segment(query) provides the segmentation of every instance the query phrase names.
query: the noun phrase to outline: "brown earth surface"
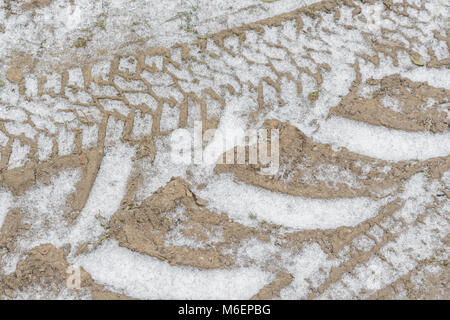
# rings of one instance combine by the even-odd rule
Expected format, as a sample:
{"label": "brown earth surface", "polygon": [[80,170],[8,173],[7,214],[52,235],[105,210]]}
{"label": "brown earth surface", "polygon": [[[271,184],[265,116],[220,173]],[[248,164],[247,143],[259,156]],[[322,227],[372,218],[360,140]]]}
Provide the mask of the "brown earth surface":
{"label": "brown earth surface", "polygon": [[[0,230],[0,268],[7,265],[7,257],[19,256],[13,273],[0,272],[0,298],[23,298],[27,291],[60,293],[66,290],[70,252],[75,257],[94,253],[102,242],[116,240],[120,247],[178,266],[204,270],[225,270],[253,264],[250,260],[243,264],[237,251],[251,239],[280,249],[260,266],[275,277],[249,299],[279,299],[283,290],[295,283],[296,275],[277,262],[285,251],[294,256],[312,244],[317,244],[329,259],[342,259],[323,273],[327,275],[321,283],[310,281],[305,298],[345,298],[331,289],[346,286],[345,280],[375,258],[395,269],[386,249],[414,228],[419,228],[430,219],[442,219],[443,228],[434,233],[442,243],[430,257],[411,256],[416,265],[393,281],[373,290],[362,288],[351,297],[365,299],[449,299],[448,234],[448,206],[450,186],[444,177],[450,166],[449,155],[421,160],[390,161],[359,154],[343,148],[337,150],[330,144],[317,142],[291,123],[273,118],[265,119],[261,127],[279,130],[280,152],[280,169],[276,175],[260,175],[261,164],[216,164],[214,176],[230,175],[235,182],[289,196],[323,200],[366,198],[383,203],[376,215],[354,226],[342,226],[330,229],[294,230],[264,220],[249,226],[211,208],[197,193],[208,186],[208,182],[199,183],[187,170],[183,178],[176,173],[153,193],[142,196],[148,174],[147,164],[154,164],[159,152],[159,141],[169,136],[176,128],[191,128],[195,117],[202,122],[203,130],[219,127],[221,113],[232,97],[252,96],[258,107],[248,114],[251,123],[258,124],[273,107],[287,104],[282,87],[285,82],[291,84],[299,95],[308,96],[311,109],[322,94],[320,88],[332,66],[315,58],[317,49],[306,47],[306,54],[300,56],[287,45],[272,43],[264,37],[272,27],[282,39],[281,29],[289,23],[295,27],[296,33],[307,32],[303,19],[311,19],[315,27],[329,34],[336,33],[323,20],[322,14],[332,14],[336,24],[350,31],[355,28],[339,21],[342,8],[351,10],[352,19],[365,20],[360,14],[363,1],[340,1],[326,0],[291,12],[216,33],[189,43],[182,43],[169,47],[148,48],[143,46],[128,54],[118,54],[111,61],[90,61],[82,65],[56,66],[45,73],[33,74],[33,63],[11,63],[5,75],[8,85],[18,89],[16,94],[29,103],[39,103],[52,112],[50,125],[30,109],[16,107],[24,114],[22,121],[0,116],[0,131],[7,139],[1,148],[0,183],[18,201],[7,213]],[[95,242],[90,239],[74,247],[69,244],[59,247],[46,243],[24,250],[20,241],[33,238],[32,223],[26,219],[28,210],[20,199],[39,186],[49,186],[61,172],[79,169],[80,177],[64,200],[61,213],[64,224],[75,226],[86,207],[104,161],[105,153],[119,143],[135,148],[136,152],[132,159],[133,166],[120,207],[107,221],[102,221],[106,231]],[[449,134],[449,90],[395,74],[365,81],[357,59],[352,66],[356,76],[346,95],[328,111],[326,118],[339,117],[375,126],[408,132]],[[414,48],[421,45],[419,38],[406,36],[401,30],[381,29],[381,40],[374,40],[371,34],[362,34],[374,55],[361,54],[360,58],[375,68],[380,67],[380,57],[388,57],[396,67],[401,53],[411,57],[411,68],[449,69],[449,58],[438,60],[432,46],[427,48],[430,58],[427,62]],[[410,179],[423,174],[428,185],[439,184],[438,191],[410,222],[399,214],[409,201],[401,195]],[[81,289],[71,290],[74,299],[129,299],[124,292],[114,291],[81,268]],[[426,11],[425,7],[403,2],[383,1],[384,9],[407,19],[409,10]],[[172,244],[167,240],[173,232],[179,232],[183,238],[204,244],[200,247]],[[248,82],[238,71],[244,66],[264,69],[261,77]],[[28,1],[22,5],[23,11],[50,6],[53,1]],[[16,144],[29,150],[21,163],[12,155]],[[450,39],[448,31],[434,30],[434,38],[448,44]],[[28,77],[34,75],[37,80],[37,94],[30,95]],[[151,118],[151,129],[145,133],[136,131],[137,125]],[[176,127],[166,126],[164,118],[172,111],[175,115]],[[44,160],[41,156],[43,139],[53,146]],[[368,249],[358,247],[358,240],[363,238],[374,244]],[[313,78],[313,91],[302,82],[302,75]],[[122,123],[119,136],[111,131],[111,122]],[[61,132],[71,137],[72,145],[68,153]],[[12,127],[31,129],[36,135],[32,138]],[[244,53],[263,56],[264,63],[255,62]],[[255,37],[266,52],[246,40]],[[283,56],[283,60],[266,54],[272,50]],[[231,59],[239,59],[240,66],[230,65]],[[385,101],[396,101],[394,108],[387,106]],[[214,105],[220,113],[209,112]],[[336,173],[345,173],[343,178],[336,178]],[[394,34],[403,41],[391,40]],[[95,137],[86,144],[86,136]],[[173,213],[181,209],[182,217]],[[237,38],[235,46],[228,44]],[[299,63],[307,59],[308,66]],[[98,66],[105,62],[106,70]]]}

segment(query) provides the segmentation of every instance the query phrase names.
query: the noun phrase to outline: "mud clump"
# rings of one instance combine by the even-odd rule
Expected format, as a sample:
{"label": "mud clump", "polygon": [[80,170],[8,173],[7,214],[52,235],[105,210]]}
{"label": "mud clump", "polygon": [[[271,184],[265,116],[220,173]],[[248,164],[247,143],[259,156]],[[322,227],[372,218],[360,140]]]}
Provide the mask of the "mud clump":
{"label": "mud clump", "polygon": [[66,279],[66,272],[68,265],[64,249],[57,249],[49,244],[45,244],[24,253],[28,256],[17,263],[16,269],[15,273],[3,277],[0,287],[0,292],[13,299],[17,290],[22,291],[31,286],[40,284],[49,287],[55,284],[62,284]]}
{"label": "mud clump", "polygon": [[279,297],[281,289],[282,289],[287,286],[292,282],[293,278],[293,276],[287,273],[283,272],[279,272],[276,279],[267,285],[259,291],[256,295],[251,298],[251,300],[270,300]]}
{"label": "mud clump", "polygon": [[13,251],[15,247],[16,240],[28,230],[30,225],[23,223],[24,216],[19,209],[13,209],[8,212],[2,226],[0,230],[0,249],[5,249],[9,252]]}
{"label": "mud clump", "polygon": [[330,114],[348,118],[353,120],[365,122],[373,125],[382,126],[398,130],[413,131],[430,131],[434,133],[439,133],[448,131],[448,124],[447,111],[450,95],[450,91],[445,89],[433,87],[423,82],[414,82],[408,79],[403,78],[397,74],[382,78],[381,80],[370,79],[366,81],[365,86],[371,88],[375,89],[370,97],[362,97],[360,93],[362,88],[358,80],[354,84],[348,95],[346,95],[338,105],[330,110]]}
{"label": "mud clump", "polygon": [[[26,257],[18,262],[14,273],[5,276],[0,275],[0,297],[16,298],[17,291],[24,291],[35,286],[46,289],[57,294],[66,287],[68,278],[70,276],[69,267],[67,260],[68,247],[57,248],[50,244],[44,244],[25,252]],[[89,274],[84,269],[80,268],[80,288],[71,289],[73,294],[80,297],[80,294],[84,294],[89,293],[92,299],[130,299],[126,296],[121,294],[111,292],[102,286],[95,283]]]}
{"label": "mud clump", "polygon": [[[234,264],[234,259],[227,254],[222,254],[222,249],[239,246],[240,242],[245,239],[255,237],[265,241],[269,240],[260,231],[254,228],[249,228],[230,220],[226,214],[218,214],[210,211],[203,206],[205,201],[197,197],[191,190],[189,184],[180,178],[173,178],[170,182],[140,204],[135,204],[128,202],[123,204],[122,209],[115,213],[110,222],[110,235],[119,241],[119,245],[140,253],[146,254],[168,262],[174,264],[189,266],[205,269],[211,269],[229,267]],[[198,243],[197,247],[190,247],[186,245],[172,245],[169,238],[170,232],[178,232]],[[209,236],[219,230],[223,237],[213,242],[208,242]],[[177,211],[182,213],[176,215]]]}
{"label": "mud clump", "polygon": [[22,71],[18,68],[16,67],[12,67],[10,68],[9,68],[6,74],[7,79],[11,82],[14,83],[20,83],[24,79]]}
{"label": "mud clump", "polygon": [[110,235],[118,240],[120,245],[135,251],[149,255],[167,261],[172,264],[188,265],[203,268],[218,268],[231,263],[228,256],[219,253],[213,249],[193,249],[186,247],[165,246],[165,236],[169,232],[176,226],[173,225],[182,221],[176,221],[165,213],[173,212],[179,207],[184,207],[186,216],[204,216],[209,215],[208,211],[197,204],[196,199],[186,183],[181,178],[175,178],[164,187],[160,189],[153,195],[143,201],[141,205],[137,206],[126,204],[126,207],[115,214],[110,221]]}
{"label": "mud clump", "polygon": [[4,183],[6,184],[14,195],[18,195],[22,194],[32,186],[36,183],[35,176],[35,170],[31,167],[26,167],[24,168],[17,168],[10,170],[6,171],[3,176]]}
{"label": "mud clump", "polygon": [[37,9],[49,6],[55,1],[53,0],[32,0],[23,4],[21,8],[25,11],[35,9]]}

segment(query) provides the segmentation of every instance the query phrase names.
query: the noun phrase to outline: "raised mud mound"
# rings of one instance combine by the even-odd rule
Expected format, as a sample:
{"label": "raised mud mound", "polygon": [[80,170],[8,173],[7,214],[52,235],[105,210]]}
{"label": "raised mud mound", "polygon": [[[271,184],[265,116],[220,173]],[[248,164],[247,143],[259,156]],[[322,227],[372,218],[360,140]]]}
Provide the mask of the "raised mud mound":
{"label": "raised mud mound", "polygon": [[[449,5],[435,1],[324,1],[303,5],[286,1],[293,10],[267,17],[271,5],[255,1],[231,12],[240,25],[204,33],[200,17],[197,26],[186,25],[186,13],[175,15],[190,38],[175,43],[166,35],[159,34],[107,48],[94,36],[77,39],[68,49],[42,47],[42,54],[16,51],[10,43],[9,29],[20,15],[44,16],[67,4],[63,1],[1,1],[0,48],[5,48],[0,71],[0,299],[27,298],[124,299],[218,299],[337,299],[356,298],[449,299],[450,134],[449,130],[450,66],[448,27]],[[245,163],[177,164],[171,161],[171,134],[181,127],[191,132],[199,122],[203,134],[209,129],[273,129],[279,133],[279,162],[275,174],[260,174],[266,164],[247,161],[253,145],[234,145],[225,153],[236,156],[241,147],[247,156]],[[105,12],[95,27],[111,35]],[[71,0],[71,17],[86,4]],[[217,141],[211,140],[200,147],[214,153]],[[269,150],[275,140],[271,135],[266,142]],[[52,54],[59,63],[49,64]],[[47,41],[57,43],[57,35]],[[73,60],[62,59],[73,54]]]}

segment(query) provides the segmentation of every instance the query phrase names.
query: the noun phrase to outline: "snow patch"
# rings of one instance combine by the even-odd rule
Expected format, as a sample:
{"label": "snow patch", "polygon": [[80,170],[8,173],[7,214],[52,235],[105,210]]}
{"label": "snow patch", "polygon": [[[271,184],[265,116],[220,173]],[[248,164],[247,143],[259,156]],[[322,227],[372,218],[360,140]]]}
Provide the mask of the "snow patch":
{"label": "snow patch", "polygon": [[261,288],[272,280],[271,274],[255,268],[244,268],[217,270],[200,270],[188,267],[172,266],[155,258],[140,254],[119,246],[115,240],[108,240],[94,252],[79,257],[75,264],[82,267],[89,272],[95,281],[102,284],[115,291],[122,292],[132,297],[143,299],[199,299],[203,300],[218,299],[248,299],[258,292]]}

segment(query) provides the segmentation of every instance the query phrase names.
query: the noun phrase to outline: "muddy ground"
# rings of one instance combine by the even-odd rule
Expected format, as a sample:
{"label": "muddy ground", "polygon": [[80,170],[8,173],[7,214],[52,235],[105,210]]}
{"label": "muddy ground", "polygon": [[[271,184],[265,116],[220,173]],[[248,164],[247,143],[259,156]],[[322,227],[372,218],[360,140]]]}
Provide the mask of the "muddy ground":
{"label": "muddy ground", "polygon": [[[187,11],[173,12],[178,31],[167,40],[160,30],[142,28],[148,39],[135,31],[133,41],[105,43],[92,33],[104,32],[104,39],[115,31],[100,8],[93,27],[98,28],[77,36],[83,26],[67,31],[66,47],[48,46],[43,40],[39,53],[5,40],[13,31],[9,24],[15,16],[33,20],[66,5],[72,13],[83,6],[83,1],[1,1],[0,41],[4,41],[0,74],[0,299],[194,299],[449,299],[450,121],[449,5],[438,1],[376,1],[328,0],[312,3],[288,3],[284,12],[282,1],[267,3],[255,0],[251,4],[221,7],[224,16],[237,17],[233,25],[224,22],[208,33],[200,4],[187,4]],[[195,121],[201,121],[203,130],[232,127],[279,130],[279,168],[275,174],[261,175],[262,163],[198,165],[170,162],[170,135],[179,128],[193,130]],[[79,283],[71,286],[74,270],[79,270]],[[270,15],[271,6],[277,6],[276,14]],[[268,147],[275,143],[269,136]]]}

